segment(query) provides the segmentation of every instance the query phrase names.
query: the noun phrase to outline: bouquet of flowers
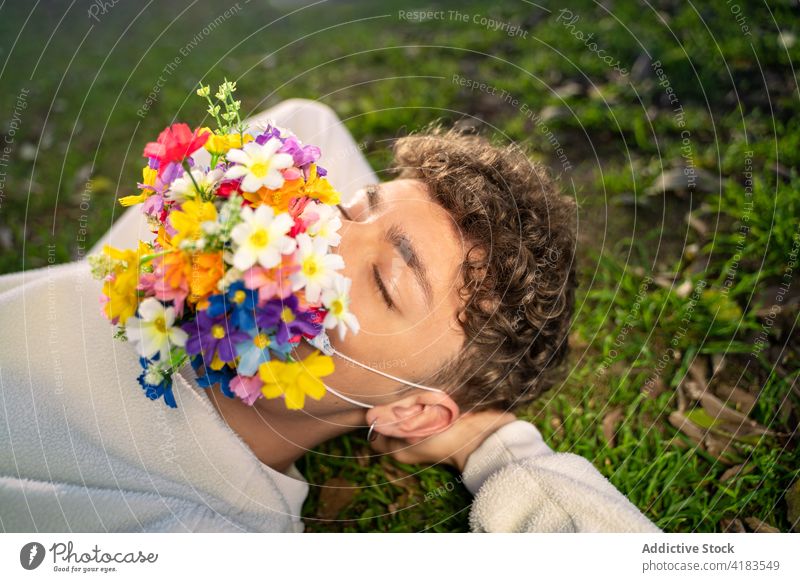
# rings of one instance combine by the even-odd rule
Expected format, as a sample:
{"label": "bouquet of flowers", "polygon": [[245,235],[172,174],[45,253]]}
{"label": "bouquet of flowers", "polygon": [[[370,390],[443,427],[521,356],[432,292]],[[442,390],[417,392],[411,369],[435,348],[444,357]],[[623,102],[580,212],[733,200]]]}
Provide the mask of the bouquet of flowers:
{"label": "bouquet of flowers", "polygon": [[102,312],[116,327],[115,337],[134,343],[143,370],[138,379],[147,397],[177,408],[172,388],[172,374],[189,360],[203,388],[219,383],[222,393],[251,405],[260,397],[273,398],[283,396],[288,409],[301,409],[307,396],[318,400],[326,393],[321,378],[333,372],[333,359],[316,351],[300,361],[292,356],[292,349],[304,338],[312,340],[328,329],[337,328],[342,340],[348,329],[357,334],[359,323],[349,309],[350,280],[338,272],[345,266],[342,257],[330,251],[339,244],[341,221],[334,207],[341,198],[325,177],[328,172],[316,163],[321,154],[318,147],[303,144],[288,130],[269,125],[261,132],[249,133],[239,116],[240,101],[234,101],[235,83],[224,81],[212,99],[210,87],[201,85],[196,93],[209,102],[208,114],[216,121],[216,130],[205,127],[194,130],[179,122],[163,130],[156,141],[147,144],[140,193],[119,199],[122,206],[140,205],[155,236],[154,242],[139,241],[137,249],[120,250],[106,245],[102,252],[89,258],[93,276],[103,281]]}

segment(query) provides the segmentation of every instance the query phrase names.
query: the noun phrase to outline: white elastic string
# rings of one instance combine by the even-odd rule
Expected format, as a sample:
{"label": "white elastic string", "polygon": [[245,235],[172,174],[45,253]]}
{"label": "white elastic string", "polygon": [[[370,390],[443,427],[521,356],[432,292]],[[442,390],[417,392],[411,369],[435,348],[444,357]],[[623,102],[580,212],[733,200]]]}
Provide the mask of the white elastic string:
{"label": "white elastic string", "polygon": [[323,384],[327,390],[336,396],[352,404],[366,408],[372,408],[375,406],[373,405],[361,402],[346,396],[337,391],[323,383]]}
{"label": "white elastic string", "polygon": [[368,369],[389,379],[425,390],[433,392],[443,392],[440,389],[426,386],[402,379],[392,375],[373,368],[355,360],[343,354],[331,346],[333,353],[354,364]]}

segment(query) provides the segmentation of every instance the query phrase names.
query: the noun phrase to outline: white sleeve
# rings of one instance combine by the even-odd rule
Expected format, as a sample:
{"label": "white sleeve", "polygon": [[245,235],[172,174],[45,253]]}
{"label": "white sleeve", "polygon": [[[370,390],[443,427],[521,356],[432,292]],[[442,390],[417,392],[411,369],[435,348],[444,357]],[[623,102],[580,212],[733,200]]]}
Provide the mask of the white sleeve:
{"label": "white sleeve", "polygon": [[525,421],[518,420],[502,427],[489,436],[468,458],[463,475],[463,483],[475,497],[470,515],[470,527],[475,532],[661,532],[585,458],[569,453],[558,453],[549,448],[534,425]]}

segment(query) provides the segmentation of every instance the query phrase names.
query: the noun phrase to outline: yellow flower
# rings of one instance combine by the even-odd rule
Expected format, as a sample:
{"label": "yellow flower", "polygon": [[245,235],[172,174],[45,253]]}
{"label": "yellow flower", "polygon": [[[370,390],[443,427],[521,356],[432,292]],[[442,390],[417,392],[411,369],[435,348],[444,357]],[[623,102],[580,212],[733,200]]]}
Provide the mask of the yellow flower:
{"label": "yellow flower", "polygon": [[304,186],[304,193],[313,199],[316,199],[325,204],[333,205],[338,204],[341,200],[340,193],[336,190],[332,186],[325,177],[317,176],[317,164],[311,164],[309,171],[309,177]]}
{"label": "yellow flower", "polygon": [[104,315],[112,322],[117,321],[124,324],[128,318],[136,313],[139,301],[137,289],[139,281],[139,266],[140,258],[152,251],[143,241],[139,241],[138,249],[120,250],[105,244],[102,253],[106,255],[114,262],[113,273],[113,278],[104,282],[103,293],[108,299],[103,308]]}
{"label": "yellow flower", "polygon": [[226,153],[231,149],[236,148],[241,148],[246,143],[254,140],[253,136],[249,134],[245,134],[243,140],[241,134],[235,133],[220,135],[215,133],[208,127],[200,129],[200,136],[204,133],[211,133],[204,146],[207,151],[214,155],[222,155]]}
{"label": "yellow flower", "polygon": [[161,225],[158,230],[155,242],[158,247],[163,250],[171,250],[177,248],[167,232],[165,227]]}
{"label": "yellow flower", "polygon": [[202,234],[202,230],[201,226],[204,221],[217,221],[217,212],[215,206],[210,202],[204,202],[196,200],[188,200],[183,203],[180,210],[173,211],[169,216],[170,223],[177,232],[171,239],[172,244],[178,246],[182,240],[187,239],[193,240],[199,238]]}
{"label": "yellow flower", "polygon": [[[123,206],[131,206],[145,201],[154,191],[143,188],[140,194],[136,195],[130,195],[119,199],[120,204]],[[153,169],[148,166],[145,166],[142,171],[143,178],[142,183],[147,186],[154,186],[156,178],[158,174],[157,170]]]}
{"label": "yellow flower", "polygon": [[259,367],[259,375],[265,385],[261,389],[265,398],[275,398],[283,395],[287,409],[296,410],[303,408],[306,394],[317,401],[324,396],[326,390],[320,378],[330,374],[335,370],[332,358],[316,351],[300,362],[284,362],[277,360],[262,363]]}

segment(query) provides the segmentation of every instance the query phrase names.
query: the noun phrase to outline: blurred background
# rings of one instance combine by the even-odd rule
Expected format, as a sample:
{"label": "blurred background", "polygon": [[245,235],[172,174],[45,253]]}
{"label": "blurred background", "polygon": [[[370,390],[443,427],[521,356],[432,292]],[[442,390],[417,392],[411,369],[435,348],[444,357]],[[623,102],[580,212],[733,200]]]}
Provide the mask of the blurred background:
{"label": "blurred background", "polygon": [[[572,352],[565,380],[519,415],[537,425],[552,448],[585,456],[660,527],[668,531],[789,531],[800,519],[800,469],[797,434],[800,405],[798,338],[800,218],[800,99],[795,68],[800,60],[800,10],[797,1],[587,0],[476,2],[229,0],[124,1],[0,2],[0,274],[80,259],[123,211],[115,199],[135,192],[143,146],[174,120],[200,124],[206,106],[193,94],[198,82],[237,81],[244,111],[256,113],[291,96],[321,100],[337,111],[376,171],[385,178],[391,141],[433,120],[473,127],[503,142],[520,142],[550,167],[562,190],[579,201],[579,295],[571,340]],[[467,531],[470,498],[453,472],[373,458],[361,435],[337,439],[306,455],[299,467],[313,486],[303,512],[309,531]]]}

